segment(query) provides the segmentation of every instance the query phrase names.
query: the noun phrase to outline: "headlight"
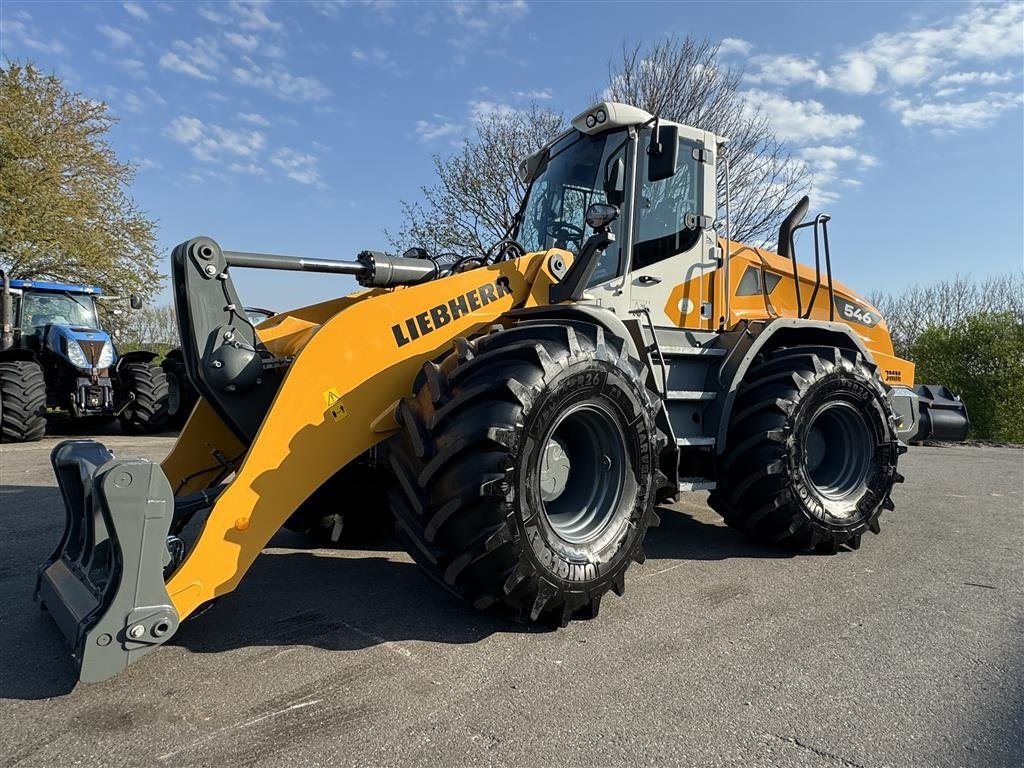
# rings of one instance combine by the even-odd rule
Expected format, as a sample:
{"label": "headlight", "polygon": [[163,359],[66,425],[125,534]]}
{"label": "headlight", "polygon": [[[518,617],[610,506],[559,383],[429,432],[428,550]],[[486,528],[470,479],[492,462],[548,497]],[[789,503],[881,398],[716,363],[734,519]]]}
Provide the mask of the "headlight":
{"label": "headlight", "polygon": [[110,341],[106,341],[102,348],[96,367],[100,369],[107,368],[112,364],[114,355],[114,350]]}
{"label": "headlight", "polygon": [[66,354],[70,362],[76,367],[82,369],[87,369],[91,367],[81,347],[76,340],[66,339]]}

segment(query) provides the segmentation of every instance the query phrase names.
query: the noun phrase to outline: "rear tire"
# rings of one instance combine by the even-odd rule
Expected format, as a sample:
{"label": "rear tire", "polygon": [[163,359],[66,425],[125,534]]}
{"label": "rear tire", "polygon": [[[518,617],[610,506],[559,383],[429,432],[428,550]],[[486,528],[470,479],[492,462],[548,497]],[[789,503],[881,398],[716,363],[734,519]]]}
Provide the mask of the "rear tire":
{"label": "rear tire", "polygon": [[644,559],[642,543],[647,527],[656,524],[655,495],[666,480],[658,470],[658,453],[667,442],[655,424],[658,396],[646,389],[643,364],[630,356],[623,340],[607,336],[601,327],[581,322],[525,323],[472,340],[456,339],[455,350],[439,365],[427,362],[416,397],[404,399],[397,414],[405,430],[391,441],[390,460],[399,484],[391,496],[399,535],[418,564],[439,584],[480,608],[502,606],[519,618],[567,623],[573,616],[596,617],[602,597],[609,589],[623,595],[627,567]]}
{"label": "rear tire", "polygon": [[0,442],[31,442],[40,440],[45,435],[46,425],[46,386],[42,369],[35,361],[23,360],[0,362]]}
{"label": "rear tire", "polygon": [[160,367],[140,362],[129,362],[120,366],[117,371],[121,398],[131,398],[119,415],[123,432],[138,435],[156,433],[167,427],[168,387],[166,375]]}
{"label": "rear tire", "polygon": [[800,346],[773,351],[749,371],[736,396],[728,431],[727,448],[719,466],[718,488],[710,494],[709,504],[731,525],[759,540],[797,549],[836,552],[843,545],[857,549],[864,531],[879,532],[879,515],[894,508],[890,494],[893,484],[903,479],[897,471],[897,457],[905,450],[897,438],[895,418],[876,368],[857,352],[830,347]]}

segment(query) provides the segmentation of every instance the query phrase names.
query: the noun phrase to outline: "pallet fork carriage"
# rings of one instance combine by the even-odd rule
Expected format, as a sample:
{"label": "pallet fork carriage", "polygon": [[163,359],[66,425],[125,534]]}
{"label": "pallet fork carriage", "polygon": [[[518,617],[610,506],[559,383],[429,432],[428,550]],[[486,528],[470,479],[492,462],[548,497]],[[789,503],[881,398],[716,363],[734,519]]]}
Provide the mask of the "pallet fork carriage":
{"label": "pallet fork carriage", "polygon": [[[227,251],[208,237],[193,238],[173,250],[172,275],[186,374],[201,396],[173,449],[161,464],[115,457],[99,443],[83,440],[59,444],[51,457],[67,510],[64,536],[39,573],[36,594],[70,642],[82,681],[104,680],[165,642],[200,607],[232,591],[278,528],[327,517],[338,522],[366,510],[344,509],[344,498],[371,473],[388,481],[373,497],[394,516],[397,533],[414,559],[440,584],[478,607],[507,611],[526,620],[564,622],[595,615],[606,592],[624,593],[626,569],[643,558],[643,533],[658,521],[654,505],[687,490],[711,489],[711,504],[729,523],[759,538],[798,548],[853,549],[891,503],[898,456],[917,428],[911,364],[894,356],[884,320],[862,298],[832,279],[827,239],[816,269],[799,264],[791,247],[784,256],[732,242],[714,229],[719,203],[714,167],[726,144],[707,132],[673,124],[626,105],[601,102],[578,116],[571,127],[523,164],[530,189],[513,231],[487,255],[447,263],[415,250],[400,258],[366,251],[350,262]],[[279,314],[253,328],[234,289],[231,272],[243,268],[307,271],[355,276],[363,291]],[[779,235],[786,244],[804,213],[798,210]],[[859,319],[843,315],[847,304],[858,309]]]}

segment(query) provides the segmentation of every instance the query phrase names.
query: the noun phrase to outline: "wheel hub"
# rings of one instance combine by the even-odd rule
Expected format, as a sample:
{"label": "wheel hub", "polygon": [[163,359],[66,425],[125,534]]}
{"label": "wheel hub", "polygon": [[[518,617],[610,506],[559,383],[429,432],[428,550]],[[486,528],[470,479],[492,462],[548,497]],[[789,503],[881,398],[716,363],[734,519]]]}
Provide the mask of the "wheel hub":
{"label": "wheel hub", "polygon": [[542,459],[540,477],[541,497],[544,502],[552,501],[562,495],[568,481],[571,465],[568,455],[560,442],[554,439],[549,439]]}
{"label": "wheel hub", "polygon": [[538,483],[543,513],[554,534],[571,544],[581,544],[599,537],[614,517],[621,500],[628,470],[628,459],[625,436],[617,421],[608,410],[595,403],[584,401],[561,415],[547,434],[544,450],[539,464]]}
{"label": "wheel hub", "polygon": [[833,500],[843,500],[857,493],[866,481],[870,470],[874,449],[872,433],[864,417],[853,404],[842,401],[835,401],[822,406],[814,415],[808,427],[805,440],[805,467],[810,482],[821,495]]}

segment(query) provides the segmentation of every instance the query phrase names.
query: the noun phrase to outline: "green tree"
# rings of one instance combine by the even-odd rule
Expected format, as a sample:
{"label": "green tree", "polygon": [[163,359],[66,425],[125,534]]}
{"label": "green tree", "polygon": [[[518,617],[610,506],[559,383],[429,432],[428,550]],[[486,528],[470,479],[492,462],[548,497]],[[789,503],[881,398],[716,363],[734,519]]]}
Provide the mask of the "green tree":
{"label": "green tree", "polygon": [[941,383],[962,397],[968,408],[973,437],[1019,443],[1024,442],[1024,323],[1011,312],[974,314],[951,327],[930,327],[921,332],[910,346],[907,356],[916,363],[915,380],[926,383]]}
{"label": "green tree", "polygon": [[150,295],[160,286],[153,222],[144,215],[126,192],[135,175],[131,165],[119,161],[106,137],[116,118],[108,114],[107,106],[66,89],[56,76],[44,74],[33,65],[13,62],[0,69],[0,265],[14,277],[29,279],[50,279],[98,285],[110,293]]}

